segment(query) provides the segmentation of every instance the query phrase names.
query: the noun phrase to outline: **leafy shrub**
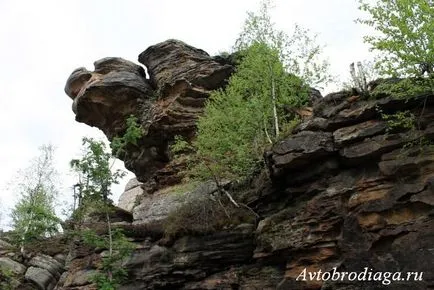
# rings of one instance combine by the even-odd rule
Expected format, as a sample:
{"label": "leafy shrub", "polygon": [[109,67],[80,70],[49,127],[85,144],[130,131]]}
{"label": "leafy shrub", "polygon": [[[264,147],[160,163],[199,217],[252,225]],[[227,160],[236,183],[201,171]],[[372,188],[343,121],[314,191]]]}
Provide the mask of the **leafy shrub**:
{"label": "leafy shrub", "polygon": [[126,121],[127,128],[124,134],[120,137],[118,136],[114,137],[110,145],[111,146],[113,155],[119,157],[120,155],[125,153],[125,147],[129,144],[136,146],[138,146],[138,140],[143,137],[143,128],[138,123],[138,119],[135,115],[130,115]]}
{"label": "leafy shrub", "polygon": [[174,142],[173,143],[170,147],[170,150],[172,154],[177,155],[184,153],[185,153],[194,149],[192,145],[182,136],[178,135],[177,134],[174,138]]}
{"label": "leafy shrub", "polygon": [[92,281],[96,283],[99,290],[113,290],[128,278],[128,274],[125,268],[121,267],[121,263],[130,255],[134,247],[132,243],[128,241],[120,229],[114,229],[112,232],[110,241],[110,236],[100,236],[91,230],[86,230],[82,232],[83,241],[86,245],[101,249],[110,249],[111,253],[102,257],[102,262],[99,268],[100,272],[95,274],[92,278]]}
{"label": "leafy shrub", "polygon": [[187,234],[202,235],[218,231],[223,229],[232,227],[242,223],[255,223],[255,217],[253,213],[244,208],[238,208],[228,201],[222,201],[215,200],[208,196],[194,200],[185,202],[181,207],[171,212],[168,216],[164,224],[165,234],[168,237],[172,237]]}
{"label": "leafy shrub", "polygon": [[359,9],[367,13],[367,18],[357,20],[358,22],[371,27],[377,31],[364,37],[365,42],[371,45],[371,49],[379,52],[379,56],[376,66],[383,73],[387,75],[399,75],[403,76],[416,75],[420,75],[420,67],[423,63],[431,67],[431,74],[433,73],[432,68],[434,64],[434,54],[432,49],[434,46],[434,32],[432,19],[434,19],[434,8],[432,1],[420,0],[399,0],[389,1],[385,0],[377,1],[359,0],[360,5]]}
{"label": "leafy shrub", "polygon": [[433,80],[425,78],[407,78],[405,79],[395,79],[377,80],[380,82],[378,86],[374,88],[371,94],[372,98],[382,98],[386,96],[390,96],[395,99],[408,100],[432,92],[433,88]]}
{"label": "leafy shrub", "polygon": [[392,114],[382,114],[382,119],[386,121],[387,127],[386,131],[389,132],[400,130],[408,130],[415,129],[416,125],[416,119],[414,115],[414,114],[409,111],[399,111],[399,112]]}
{"label": "leafy shrub", "polygon": [[0,289],[5,290],[10,290],[17,289],[19,282],[17,279],[16,275],[10,270],[3,267],[0,267]]}

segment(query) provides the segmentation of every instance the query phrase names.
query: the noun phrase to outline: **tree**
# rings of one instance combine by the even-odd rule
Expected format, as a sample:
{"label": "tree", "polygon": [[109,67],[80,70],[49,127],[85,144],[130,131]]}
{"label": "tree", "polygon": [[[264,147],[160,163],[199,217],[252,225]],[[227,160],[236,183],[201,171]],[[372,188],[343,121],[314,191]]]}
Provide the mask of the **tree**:
{"label": "tree", "polygon": [[308,103],[308,86],[324,82],[330,78],[327,73],[328,63],[319,61],[320,47],[313,43],[312,39],[297,26],[295,34],[291,38],[281,31],[275,29],[268,12],[270,6],[270,2],[263,2],[259,14],[249,13],[241,33],[234,46],[240,61],[226,88],[212,93],[206,105],[204,115],[199,119],[197,139],[194,144],[197,148],[199,162],[195,162],[193,169],[193,175],[198,175],[205,179],[217,175],[221,177],[235,178],[248,176],[256,169],[261,162],[263,151],[267,143],[271,144],[279,139],[283,128],[287,128],[294,123],[290,108],[302,106]]}
{"label": "tree", "polygon": [[380,56],[376,64],[381,73],[394,76],[418,76],[426,72],[432,75],[434,71],[434,1],[430,0],[385,0],[373,1],[359,0],[360,5],[359,10],[369,13],[369,18],[365,19],[357,19],[357,22],[367,25],[375,29],[378,34],[374,35],[365,36],[364,41],[371,45],[371,49],[380,53]]}
{"label": "tree", "polygon": [[243,28],[234,46],[235,51],[242,51],[248,48],[255,43],[264,43],[274,50],[278,51],[280,60],[283,64],[285,71],[293,74],[299,77],[310,86],[323,86],[332,81],[332,77],[329,71],[329,63],[321,57],[322,47],[316,43],[316,39],[317,35],[313,34],[308,30],[298,25],[294,25],[294,30],[291,36],[282,31],[276,29],[269,12],[272,7],[272,1],[268,0],[263,0],[260,5],[259,13],[248,12]]}
{"label": "tree", "polygon": [[[121,280],[125,278],[125,270],[120,267],[115,267],[116,263],[119,262],[128,255],[132,248],[121,232],[112,229],[112,225],[110,219],[110,213],[112,202],[109,198],[111,194],[110,188],[112,184],[117,184],[122,177],[126,174],[119,169],[112,172],[112,167],[114,163],[111,153],[107,152],[104,142],[95,140],[91,138],[83,138],[83,142],[84,149],[83,156],[79,159],[73,159],[70,163],[71,168],[79,174],[78,193],[78,207],[75,211],[74,215],[80,225],[84,216],[88,210],[96,211],[105,214],[108,231],[107,236],[99,237],[92,231],[85,231],[82,233],[86,243],[101,248],[107,248],[109,252],[108,256],[104,257],[102,268],[104,274],[100,273],[95,275],[94,279],[99,289],[113,289]],[[122,149],[120,146],[118,150]]]}
{"label": "tree", "polygon": [[110,188],[111,184],[118,184],[120,179],[126,174],[120,170],[111,171],[112,167],[111,163],[113,163],[112,156],[106,149],[104,142],[85,137],[82,140],[82,144],[84,148],[83,156],[79,159],[73,159],[70,163],[71,168],[77,173],[79,178],[78,189],[78,204],[79,206],[86,200],[102,201],[109,204]]}
{"label": "tree", "polygon": [[56,216],[54,208],[54,200],[58,193],[55,182],[56,174],[53,165],[53,154],[54,150],[51,145],[45,145],[40,148],[41,154],[33,160],[32,164],[25,170],[19,173],[21,179],[18,183],[17,189],[20,199],[12,211],[11,216],[15,235],[23,253],[27,244],[37,239],[53,235],[58,232],[60,219]]}
{"label": "tree", "polygon": [[[280,129],[291,118],[284,113],[287,106],[299,106],[305,104],[307,100],[307,90],[302,80],[286,72],[283,65],[279,60],[278,51],[269,47],[263,43],[255,43],[244,51],[243,59],[237,68],[237,72],[230,78],[228,86],[224,89],[212,93],[209,101],[206,105],[204,115],[199,119],[197,138],[195,144],[199,154],[218,175],[228,177],[247,176],[253,171],[261,157],[265,144],[274,142],[279,137]],[[202,168],[201,172],[207,172],[206,168]],[[204,175],[209,178],[209,173]]]}
{"label": "tree", "polygon": [[374,63],[370,61],[358,61],[355,66],[355,63],[351,63],[349,67],[350,75],[351,77],[342,83],[344,89],[350,90],[354,88],[358,90],[358,91],[362,93],[366,93],[368,89],[368,83],[378,78],[379,77],[374,67]]}

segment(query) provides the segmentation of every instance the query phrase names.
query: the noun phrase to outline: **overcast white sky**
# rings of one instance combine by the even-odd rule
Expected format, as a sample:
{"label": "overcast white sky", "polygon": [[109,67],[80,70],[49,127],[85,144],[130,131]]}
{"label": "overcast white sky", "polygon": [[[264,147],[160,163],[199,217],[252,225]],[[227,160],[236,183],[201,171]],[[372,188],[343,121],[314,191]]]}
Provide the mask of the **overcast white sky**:
{"label": "overcast white sky", "polygon": [[[139,53],[149,46],[170,38],[180,39],[211,54],[230,49],[242,27],[247,11],[257,11],[259,1],[247,0],[228,0],[212,1],[198,0],[120,1],[110,0],[90,1],[49,1],[43,0],[31,1],[0,0],[0,209],[3,214],[3,224],[7,222],[6,215],[17,199],[17,194],[6,187],[16,174],[17,170],[27,166],[30,159],[38,154],[38,147],[43,144],[52,143],[56,148],[57,169],[63,174],[61,188],[65,196],[71,196],[70,186],[75,182],[68,174],[68,164],[70,159],[79,154],[82,136],[105,137],[99,130],[74,121],[74,115],[71,109],[71,101],[63,92],[64,83],[74,68],[85,66],[92,71],[94,61],[107,56],[117,56],[136,62]],[[276,0],[276,8],[271,12],[278,29],[290,32],[295,22],[319,34],[319,42],[326,45],[324,54],[330,59],[333,74],[347,76],[349,63],[369,58],[368,48],[362,41],[362,37],[366,32],[365,28],[353,22],[359,15],[356,0]],[[125,186],[126,180],[115,189],[115,201]]]}

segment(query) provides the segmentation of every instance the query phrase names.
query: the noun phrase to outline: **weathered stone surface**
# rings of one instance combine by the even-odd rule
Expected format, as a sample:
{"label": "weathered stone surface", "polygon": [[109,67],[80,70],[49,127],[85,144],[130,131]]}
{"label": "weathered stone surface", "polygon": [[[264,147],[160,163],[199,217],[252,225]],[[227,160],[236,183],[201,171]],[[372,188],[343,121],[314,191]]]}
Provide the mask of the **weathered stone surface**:
{"label": "weathered stone surface", "polygon": [[205,89],[212,89],[222,86],[229,76],[233,71],[233,66],[229,65],[223,65],[217,62],[204,51],[188,45],[181,41],[172,39],[152,46],[148,48],[139,55],[139,62],[143,64],[147,67],[151,82],[154,87],[164,91],[168,87],[174,85],[177,81],[184,80],[191,82],[194,86],[201,87]]}
{"label": "weathered stone surface", "polygon": [[26,267],[20,263],[17,262],[9,258],[5,257],[0,257],[0,267],[3,267],[19,275],[24,274],[26,270]]}
{"label": "weathered stone surface", "polygon": [[150,47],[139,55],[139,61],[146,65],[150,80],[147,79],[143,68],[131,62],[118,58],[106,58],[95,62],[95,72],[90,72],[83,68],[78,69],[73,72],[66,83],[65,92],[74,100],[73,109],[76,115],[76,120],[101,129],[111,141],[114,136],[122,135],[126,129],[125,124],[127,118],[131,115],[138,117],[140,124],[144,130],[144,137],[138,141],[138,146],[129,146],[124,155],[119,157],[125,161],[125,166],[136,174],[138,180],[143,182],[152,177],[154,173],[165,166],[169,160],[168,145],[172,142],[175,135],[182,135],[189,138],[193,136],[198,116],[202,113],[205,102],[211,91],[224,86],[233,69],[231,65],[218,63],[204,51],[192,47],[180,41],[174,40],[169,40]]}
{"label": "weathered stone surface", "polygon": [[[208,197],[215,187],[193,191],[177,187],[186,164],[174,164],[167,149],[174,136],[180,134],[190,139],[194,134],[196,122],[211,89],[223,86],[233,69],[229,59],[209,57],[206,53],[178,41],[170,40],[151,47],[140,55],[140,61],[146,65],[150,76],[147,86],[152,95],[143,98],[148,106],[143,106],[134,111],[146,131],[146,136],[135,146],[128,147],[124,158],[128,168],[133,168],[144,191],[140,205],[134,208],[134,223],[122,222],[113,224],[125,229],[128,237],[135,243],[135,250],[124,266],[128,271],[130,279],[119,289],[327,289],[331,290],[368,289],[373,290],[385,288],[380,282],[345,281],[296,280],[302,271],[347,271],[361,272],[366,267],[374,272],[424,272],[423,281],[396,281],[386,287],[393,289],[430,289],[434,287],[433,260],[434,160],[431,145],[434,138],[434,96],[430,93],[406,100],[376,95],[377,99],[364,97],[354,90],[335,93],[312,101],[314,110],[300,109],[303,115],[313,114],[297,127],[294,134],[274,145],[264,156],[269,170],[242,183],[229,183],[227,188],[240,204],[252,210],[256,219],[256,225],[241,224],[237,228],[223,227],[218,231],[206,234],[165,236],[164,222],[169,213],[174,214],[186,200],[195,200],[199,205],[203,197]],[[387,130],[380,112],[392,114],[402,110],[409,110],[418,117],[417,130]],[[73,257],[71,274],[98,268],[99,253],[83,251]],[[71,76],[69,94],[73,97],[86,92],[79,87],[91,87],[91,75],[80,69]],[[125,129],[119,127],[103,129],[113,136]],[[130,66],[119,65],[119,71],[135,70]],[[73,289],[91,286],[84,284]],[[105,70],[98,72],[104,78]],[[271,178],[264,178],[270,172]]]}
{"label": "weathered stone surface", "polygon": [[90,72],[83,68],[75,70],[67,81],[65,88],[65,92],[74,100],[73,106],[73,110],[76,115],[76,120],[101,129],[107,134],[111,135],[118,130],[123,128],[122,122],[131,114],[136,115],[139,105],[152,94],[152,89],[147,82],[143,68],[133,63],[120,58],[105,58],[94,62],[95,69],[94,72]]}
{"label": "weathered stone surface", "polygon": [[132,211],[141,195],[143,195],[144,192],[142,188],[141,189],[141,184],[136,178],[132,178],[127,184],[124,191],[119,198],[118,205],[121,208],[128,211]]}
{"label": "weathered stone surface", "polygon": [[365,139],[364,142],[359,143],[345,147],[338,152],[343,157],[354,162],[363,162],[367,160],[374,159],[378,159],[382,154],[393,150],[418,139],[422,136],[422,133],[415,131],[417,132],[403,133],[394,134],[386,135],[381,135],[370,138]]}
{"label": "weathered stone surface", "polygon": [[[116,206],[110,206],[109,215],[110,219],[112,223],[123,222],[127,222],[132,223],[133,219],[132,213],[121,208]],[[96,210],[89,212],[84,218],[84,222],[87,223],[98,223],[100,222],[105,223],[106,221],[106,216],[105,212],[102,212],[98,210]]]}
{"label": "weathered stone surface", "polygon": [[127,282],[121,289],[180,289],[186,282],[200,280],[212,273],[214,273],[230,265],[246,262],[251,258],[252,252],[254,247],[253,242],[253,228],[250,224],[249,228],[244,227],[242,231],[232,231],[222,232],[201,237],[194,237],[186,236],[176,241],[172,248],[168,248],[155,245],[134,252],[133,256],[128,261],[125,266],[132,269],[132,274],[135,279]]}
{"label": "weathered stone surface", "polygon": [[184,188],[176,186],[167,188],[162,191],[147,195],[143,197],[139,205],[134,208],[133,215],[135,224],[151,223],[161,221],[167,218],[169,213],[177,210],[181,206],[187,202],[194,200],[198,200],[199,203],[201,197],[206,197],[217,190],[217,189],[214,183],[203,183],[191,188],[186,187]]}
{"label": "weathered stone surface", "polygon": [[381,121],[371,120],[372,121],[367,121],[359,124],[347,127],[342,128],[337,130],[333,133],[334,141],[337,147],[340,148],[351,143],[362,140],[362,139],[383,133],[387,127],[385,123]]}
{"label": "weathered stone surface", "polygon": [[428,146],[424,147],[420,147],[405,149],[401,148],[385,154],[381,157],[382,161],[378,163],[380,171],[383,175],[390,176],[399,176],[420,175],[419,168],[427,166],[431,167],[430,169],[434,170],[434,150]]}
{"label": "weathered stone surface", "polygon": [[63,267],[58,261],[51,257],[46,255],[37,255],[30,260],[29,265],[47,270],[56,280],[59,279],[63,271]]}
{"label": "weathered stone surface", "polygon": [[195,282],[191,282],[185,285],[184,289],[205,289],[209,290],[216,289],[258,289],[271,290],[276,289],[276,287],[283,278],[283,271],[276,267],[268,266],[262,265],[264,266],[253,266],[231,267],[229,270],[212,275],[201,281]]}
{"label": "weathered stone surface", "polygon": [[11,244],[5,241],[1,240],[0,241],[0,250],[6,250],[11,248],[12,246]]}
{"label": "weathered stone surface", "polygon": [[96,270],[81,270],[76,272],[65,277],[65,280],[63,284],[64,287],[72,287],[83,286],[91,284],[92,282],[91,280],[92,276],[96,274]]}
{"label": "weathered stone surface", "polygon": [[50,290],[54,289],[54,288],[57,283],[57,281],[53,276],[48,270],[36,267],[30,266],[27,270],[25,274],[25,279],[37,285],[40,290]]}
{"label": "weathered stone surface", "polygon": [[273,145],[272,152],[266,153],[268,164],[272,172],[272,174],[276,176],[281,175],[284,170],[295,169],[299,170],[304,167],[308,166],[312,161],[321,159],[332,154],[335,151],[333,143],[332,134],[328,132],[312,131],[304,131],[292,136],[292,138],[281,141],[274,146]]}

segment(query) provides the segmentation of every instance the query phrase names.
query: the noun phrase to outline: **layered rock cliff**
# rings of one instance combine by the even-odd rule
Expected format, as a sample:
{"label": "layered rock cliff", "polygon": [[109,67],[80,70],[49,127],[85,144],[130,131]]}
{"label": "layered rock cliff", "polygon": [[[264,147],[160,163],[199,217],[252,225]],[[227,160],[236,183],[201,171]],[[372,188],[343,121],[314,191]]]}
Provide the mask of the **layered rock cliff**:
{"label": "layered rock cliff", "polygon": [[[197,119],[211,90],[223,87],[235,67],[228,59],[210,56],[203,51],[172,39],[151,47],[140,54],[139,60],[147,69],[120,58],[108,58],[97,61],[93,73],[83,68],[73,71],[64,90],[73,100],[73,108],[77,121],[100,128],[110,140],[125,131],[125,120],[132,114],[138,117],[146,133],[137,146],[129,146],[123,158],[127,167],[135,173],[138,179],[129,183],[119,205],[132,214],[120,210],[113,226],[122,228],[135,246],[133,254],[122,266],[128,270],[128,280],[120,289],[389,289],[434,289],[434,222],[433,218],[434,192],[434,96],[431,90],[403,100],[377,91],[370,91],[370,97],[355,95],[347,91],[331,94],[314,102],[311,116],[305,118],[292,134],[276,144],[264,154],[267,168],[243,183],[226,182],[224,186],[239,202],[248,206],[253,211],[233,209],[232,220],[220,224],[201,220],[202,215],[195,216],[195,203],[205,207],[217,189],[213,182],[181,184],[183,164],[171,156],[167,148],[177,134],[193,139]],[[95,272],[103,252],[71,245],[65,269],[55,289],[94,289],[88,278]],[[401,280],[385,284],[380,281],[356,281],[347,277],[334,281],[309,278],[309,273],[334,270],[340,272],[402,272]],[[381,116],[409,110],[417,119],[414,128],[392,126]],[[167,234],[170,221],[189,229],[172,235]],[[423,273],[422,279],[406,281],[408,271]],[[201,231],[197,226],[202,223],[210,226]]]}

